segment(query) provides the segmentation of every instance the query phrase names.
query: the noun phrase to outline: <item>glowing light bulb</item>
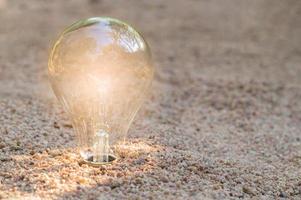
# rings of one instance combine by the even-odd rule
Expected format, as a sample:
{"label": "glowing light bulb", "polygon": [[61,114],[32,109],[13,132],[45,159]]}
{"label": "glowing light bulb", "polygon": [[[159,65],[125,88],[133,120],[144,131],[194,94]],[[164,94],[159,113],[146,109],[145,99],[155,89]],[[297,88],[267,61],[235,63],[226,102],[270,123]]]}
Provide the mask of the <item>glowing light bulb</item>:
{"label": "glowing light bulb", "polygon": [[142,36],[129,25],[116,19],[98,17],[100,18],[91,18],[79,21],[67,28],[61,35],[55,44],[50,55],[48,67],[50,80],[53,90],[58,99],[70,117],[77,136],[78,145],[80,153],[84,160],[93,164],[103,164],[114,160],[113,150],[115,145],[124,140],[131,123],[142,102],[150,88],[154,70],[153,67],[149,48]]}

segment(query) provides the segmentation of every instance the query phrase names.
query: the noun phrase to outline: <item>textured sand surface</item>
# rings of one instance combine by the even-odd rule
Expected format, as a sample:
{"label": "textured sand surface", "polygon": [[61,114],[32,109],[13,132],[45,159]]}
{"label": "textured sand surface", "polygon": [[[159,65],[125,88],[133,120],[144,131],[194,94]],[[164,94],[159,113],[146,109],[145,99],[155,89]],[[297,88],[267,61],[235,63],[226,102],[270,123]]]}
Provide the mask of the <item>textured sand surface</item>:
{"label": "textured sand surface", "polygon": [[[301,1],[297,0],[193,0],[135,1],[83,0],[49,1],[30,0],[24,1],[0,0],[0,198],[9,199],[236,199],[240,198],[269,199],[301,199]],[[47,60],[51,44],[63,28],[77,20],[92,16],[112,16],[126,21],[139,29],[150,43],[157,69],[151,98],[144,104],[129,132],[129,149],[121,153],[121,159],[114,165],[95,168],[82,164],[74,148],[74,134],[69,120],[52,93],[47,78]]]}

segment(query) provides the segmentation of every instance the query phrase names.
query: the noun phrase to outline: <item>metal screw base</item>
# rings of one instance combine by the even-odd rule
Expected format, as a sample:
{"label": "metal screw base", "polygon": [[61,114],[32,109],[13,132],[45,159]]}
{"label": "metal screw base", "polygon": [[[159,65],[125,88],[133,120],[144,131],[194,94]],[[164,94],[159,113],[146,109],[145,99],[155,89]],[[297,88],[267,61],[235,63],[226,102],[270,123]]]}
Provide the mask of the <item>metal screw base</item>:
{"label": "metal screw base", "polygon": [[93,160],[93,156],[91,156],[87,159],[85,159],[83,160],[85,164],[87,164],[91,166],[96,167],[104,165],[108,165],[114,163],[117,159],[117,157],[113,155],[109,154],[108,157],[108,162],[94,162]]}

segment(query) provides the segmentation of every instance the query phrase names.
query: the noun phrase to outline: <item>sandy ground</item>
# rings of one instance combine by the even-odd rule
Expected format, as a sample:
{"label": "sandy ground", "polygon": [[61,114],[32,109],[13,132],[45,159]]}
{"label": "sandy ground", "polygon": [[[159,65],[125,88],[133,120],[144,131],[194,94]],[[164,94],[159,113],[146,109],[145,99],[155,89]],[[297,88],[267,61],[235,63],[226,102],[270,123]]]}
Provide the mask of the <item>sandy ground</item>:
{"label": "sandy ground", "polygon": [[[301,199],[301,0],[254,0],[250,1],[234,0],[178,0],[130,1],[89,0],[44,1],[32,0],[23,1],[9,0],[0,0],[0,179],[0,197],[6,199],[234,199],[242,198],[247,199]],[[63,28],[77,20],[93,16],[110,16],[125,20],[139,29],[150,43],[157,70],[151,97],[137,116],[129,132],[130,150],[122,153],[120,160],[115,165],[98,168],[90,167],[82,163],[74,149],[74,133],[67,117],[53,95],[47,79],[47,61],[51,44]]]}

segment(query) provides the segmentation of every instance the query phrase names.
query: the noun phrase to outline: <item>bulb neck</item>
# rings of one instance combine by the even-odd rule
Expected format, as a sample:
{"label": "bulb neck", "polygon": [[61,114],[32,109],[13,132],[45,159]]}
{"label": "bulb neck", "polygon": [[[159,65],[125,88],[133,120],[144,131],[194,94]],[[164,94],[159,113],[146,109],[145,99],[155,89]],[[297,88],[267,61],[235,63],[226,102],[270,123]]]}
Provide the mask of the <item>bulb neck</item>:
{"label": "bulb neck", "polygon": [[95,134],[93,140],[93,144],[89,151],[89,156],[83,156],[84,158],[84,162],[92,166],[96,166],[95,167],[103,165],[110,164],[117,159],[111,152],[112,152],[109,145],[109,133],[102,129],[99,129]]}
{"label": "bulb neck", "polygon": [[95,135],[95,142],[93,146],[93,162],[101,163],[104,162],[109,162],[109,153],[110,149],[109,144],[109,134],[105,131],[101,129],[102,130],[97,131]]}

